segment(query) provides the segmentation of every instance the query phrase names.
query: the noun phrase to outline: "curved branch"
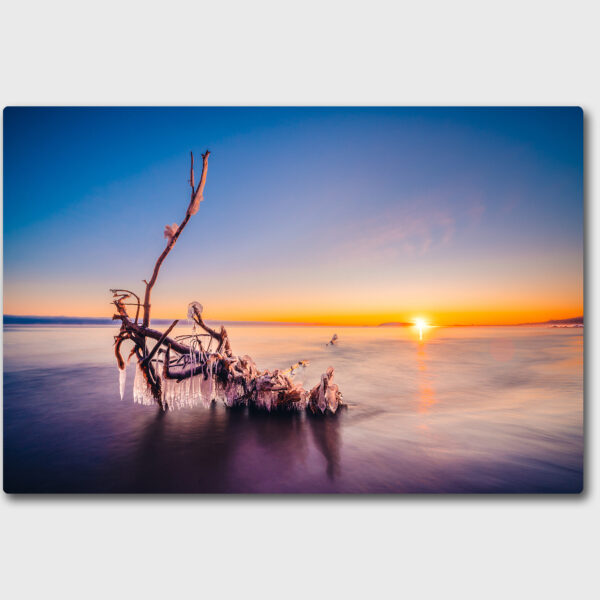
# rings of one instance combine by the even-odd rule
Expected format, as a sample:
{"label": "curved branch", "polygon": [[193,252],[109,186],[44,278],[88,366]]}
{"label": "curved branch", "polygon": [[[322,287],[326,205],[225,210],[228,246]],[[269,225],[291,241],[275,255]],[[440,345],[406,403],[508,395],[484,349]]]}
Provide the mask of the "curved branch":
{"label": "curved branch", "polygon": [[126,338],[118,336],[116,340],[115,345],[114,353],[117,360],[118,368],[121,370],[125,369],[126,364],[121,354],[120,349],[122,344]]}
{"label": "curved branch", "polygon": [[[135,322],[138,323],[139,314],[141,306],[141,301],[138,295],[133,292],[129,290],[123,289],[110,289],[115,299],[113,302],[117,308],[120,314],[124,316],[128,316],[127,311],[126,313],[125,305],[131,305],[136,306],[136,311]],[[123,302],[127,299],[132,296],[136,297],[137,303],[129,303]]]}

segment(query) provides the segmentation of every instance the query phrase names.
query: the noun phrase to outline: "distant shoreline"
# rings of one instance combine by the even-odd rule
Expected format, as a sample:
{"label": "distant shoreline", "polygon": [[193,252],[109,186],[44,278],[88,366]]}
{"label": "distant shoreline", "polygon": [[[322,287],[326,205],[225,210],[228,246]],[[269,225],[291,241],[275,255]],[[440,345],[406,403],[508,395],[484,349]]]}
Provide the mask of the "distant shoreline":
{"label": "distant shoreline", "polygon": [[[3,315],[3,325],[111,325],[118,326],[117,322],[109,318],[54,316],[22,315]],[[302,322],[267,321],[232,321],[206,320],[211,324],[222,324],[228,326],[267,326],[276,327],[280,326],[297,327],[327,327],[331,328],[352,327],[386,328],[405,327],[411,327],[415,324],[408,322],[389,322],[376,325],[345,325]],[[583,327],[583,316],[573,318],[550,320],[542,322],[523,323],[501,324],[459,324],[439,325],[443,327],[504,327],[527,326],[568,327]],[[152,322],[158,325],[167,325],[172,323],[173,319],[153,319]],[[179,322],[185,323],[187,319],[183,318]]]}

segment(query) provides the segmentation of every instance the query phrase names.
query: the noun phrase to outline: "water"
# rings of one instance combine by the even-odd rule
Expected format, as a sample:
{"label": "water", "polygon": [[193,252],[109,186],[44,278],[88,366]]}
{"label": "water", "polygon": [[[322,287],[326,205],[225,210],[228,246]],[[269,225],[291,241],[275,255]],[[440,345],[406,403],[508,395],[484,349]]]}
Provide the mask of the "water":
{"label": "water", "polygon": [[[260,369],[284,367],[306,358],[311,365],[296,376],[307,388],[315,384],[328,366],[335,366],[337,382],[349,408],[334,416],[312,417],[306,414],[269,414],[227,409],[220,405],[164,413],[154,407],[132,403],[133,365],[129,366],[124,400],[120,400],[118,373],[111,347],[116,328],[100,326],[6,326],[4,330],[4,490],[11,492],[328,492],[405,493],[579,492],[583,484],[583,330],[528,327],[462,328],[428,328],[421,341],[415,328],[352,328],[233,326],[228,329],[235,353],[252,355]],[[324,346],[335,332],[340,338],[338,346]]]}

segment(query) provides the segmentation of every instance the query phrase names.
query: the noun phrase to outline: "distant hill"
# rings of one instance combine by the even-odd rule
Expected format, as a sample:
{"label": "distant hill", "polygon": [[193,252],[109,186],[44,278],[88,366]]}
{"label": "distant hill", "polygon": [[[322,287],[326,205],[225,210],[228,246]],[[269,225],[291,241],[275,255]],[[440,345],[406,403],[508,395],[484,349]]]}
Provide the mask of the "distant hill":
{"label": "distant hill", "polygon": [[377,326],[380,327],[401,327],[412,326],[415,324],[411,322],[388,322],[386,323],[382,323]]}
{"label": "distant hill", "polygon": [[583,315],[576,317],[565,319],[561,319],[549,320],[541,322],[527,323],[523,323],[520,325],[583,325],[584,319]]}
{"label": "distant hill", "polygon": [[582,316],[572,318],[568,319],[554,320],[550,320],[545,323],[549,324],[583,324],[584,322],[584,317]]}

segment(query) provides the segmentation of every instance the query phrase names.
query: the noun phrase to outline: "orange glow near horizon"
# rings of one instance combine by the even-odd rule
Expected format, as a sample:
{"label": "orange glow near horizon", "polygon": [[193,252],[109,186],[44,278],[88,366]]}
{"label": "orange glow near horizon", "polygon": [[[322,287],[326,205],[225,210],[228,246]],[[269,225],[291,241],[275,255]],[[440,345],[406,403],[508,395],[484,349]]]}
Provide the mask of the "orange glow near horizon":
{"label": "orange glow near horizon", "polygon": [[[339,326],[376,326],[385,323],[397,323],[414,326],[421,332],[431,326],[472,325],[503,325],[544,322],[553,319],[565,319],[583,315],[583,305],[558,304],[543,307],[525,306],[456,307],[445,309],[433,306],[421,311],[410,309],[361,311],[348,309],[344,310],[318,310],[316,306],[307,306],[305,310],[296,304],[285,308],[280,304],[272,306],[247,301],[242,307],[228,299],[224,301],[213,296],[209,302],[204,302],[206,319],[216,321],[256,321]],[[110,318],[114,312],[107,296],[103,302],[93,301],[89,298],[65,299],[57,289],[56,297],[50,290],[41,306],[35,295],[18,299],[5,290],[4,314],[21,315],[87,317],[96,318],[100,317]],[[153,301],[152,317],[156,319],[166,319],[185,318],[188,303],[184,300],[175,303],[172,298],[158,298]],[[428,315],[425,317],[414,317],[415,313]]]}
{"label": "orange glow near horizon", "polygon": [[[238,279],[228,280],[222,285],[206,286],[193,277],[181,281],[158,283],[152,298],[152,319],[185,319],[189,301],[198,300],[205,306],[205,319],[216,321],[259,321],[340,326],[375,326],[385,323],[415,324],[419,318],[430,326],[473,325],[504,325],[542,322],[554,319],[566,319],[583,315],[583,290],[581,274],[577,273],[569,283],[550,280],[551,285],[517,286],[508,281],[493,289],[475,284],[452,285],[448,282],[432,281],[420,286],[405,281],[402,285],[383,280],[369,286],[360,286],[350,279],[347,283],[336,279],[335,286],[311,287],[294,281],[285,286],[255,286],[244,294],[239,293]],[[57,281],[20,281],[4,288],[4,314],[23,315],[87,317],[111,318],[114,313],[108,288],[111,284],[99,285],[93,281],[82,281],[81,285],[67,290]],[[165,279],[169,279],[169,272],[165,270]]]}

